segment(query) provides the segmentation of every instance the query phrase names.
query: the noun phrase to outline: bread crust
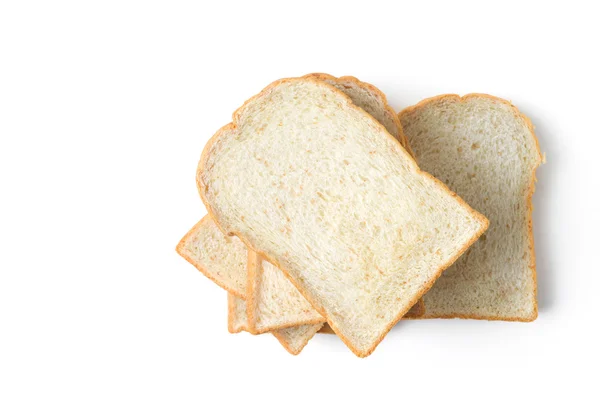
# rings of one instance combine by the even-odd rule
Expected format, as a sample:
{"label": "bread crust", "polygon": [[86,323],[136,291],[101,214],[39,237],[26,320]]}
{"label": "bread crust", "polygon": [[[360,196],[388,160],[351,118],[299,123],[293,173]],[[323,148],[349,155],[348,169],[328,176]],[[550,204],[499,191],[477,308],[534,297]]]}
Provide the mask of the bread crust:
{"label": "bread crust", "polygon": [[185,244],[190,236],[194,234],[198,229],[209,221],[210,215],[206,215],[188,231],[180,241],[176,247],[176,252],[187,261],[191,264],[199,271],[209,279],[220,287],[233,294],[243,299],[246,299],[246,293],[241,292],[227,285],[212,275],[206,267],[190,257],[184,253],[184,248]]}
{"label": "bread crust", "polygon": [[534,312],[528,317],[502,317],[486,316],[486,317],[470,314],[463,314],[459,313],[424,315],[420,316],[408,317],[412,319],[451,319],[455,318],[464,319],[489,320],[525,322],[531,322],[537,319],[538,313],[536,258],[534,248],[533,221],[532,217],[533,209],[532,199],[535,190],[536,172],[537,168],[541,165],[543,158],[538,139],[534,131],[534,127],[530,119],[519,111],[510,101],[492,95],[480,93],[471,93],[461,97],[460,95],[454,94],[446,94],[436,96],[422,100],[415,105],[407,107],[398,114],[399,120],[403,116],[412,113],[433,103],[445,101],[465,102],[472,98],[483,98],[508,105],[517,118],[522,120],[527,127],[534,141],[538,155],[538,161],[533,168],[526,200],[527,206],[527,218],[529,242],[528,243],[532,258],[530,268],[532,269],[534,286]]}
{"label": "bread crust", "polygon": [[305,291],[303,287],[293,280],[289,273],[272,257],[251,245],[249,241],[237,231],[228,232],[221,227],[218,216],[208,201],[205,194],[207,189],[200,178],[215,142],[228,130],[235,130],[239,115],[248,104],[265,95],[278,85],[299,80],[309,80],[318,85],[324,86],[346,99],[347,107],[352,108],[363,114],[365,118],[370,118],[372,122],[380,126],[382,131],[389,136],[393,137],[376,119],[356,105],[342,92],[318,79],[311,77],[304,78],[286,78],[275,81],[269,85],[259,93],[249,99],[233,113],[233,122],[221,128],[207,143],[202,153],[199,163],[196,176],[197,185],[200,196],[208,212],[214,220],[216,224],[226,235],[237,236],[252,250],[281,270],[300,292],[327,321],[334,331],[353,353],[360,357],[365,357],[371,354],[391,329],[403,316],[431,287],[436,280],[441,276],[442,272],[451,266],[488,228],[489,222],[486,217],[474,210],[465,202],[440,181],[426,172],[419,169],[415,161],[399,141],[394,139],[393,143],[399,151],[404,153],[412,163],[415,172],[430,180],[442,190],[457,200],[471,215],[475,219],[481,223],[481,227],[469,241],[446,263],[439,266],[436,274],[424,284],[423,289],[396,316],[386,327],[368,349],[364,350],[356,348],[350,340],[340,332],[338,327],[333,323],[325,309]]}

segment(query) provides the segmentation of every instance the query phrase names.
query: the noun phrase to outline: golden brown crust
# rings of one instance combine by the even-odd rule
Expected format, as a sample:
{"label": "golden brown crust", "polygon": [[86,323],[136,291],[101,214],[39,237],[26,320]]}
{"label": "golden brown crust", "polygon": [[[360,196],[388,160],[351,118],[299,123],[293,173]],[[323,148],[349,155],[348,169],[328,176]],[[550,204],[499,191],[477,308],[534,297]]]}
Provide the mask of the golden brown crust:
{"label": "golden brown crust", "polygon": [[438,101],[451,101],[464,102],[472,98],[483,98],[508,105],[518,118],[522,120],[527,127],[534,140],[538,154],[539,160],[534,167],[531,175],[529,189],[527,196],[528,215],[527,216],[529,243],[529,247],[532,257],[532,264],[530,267],[533,273],[534,291],[534,311],[531,316],[526,318],[514,317],[496,317],[492,316],[485,317],[469,314],[454,313],[450,314],[435,314],[425,315],[418,317],[412,317],[412,319],[431,319],[436,318],[445,319],[458,318],[463,319],[494,320],[528,322],[534,321],[538,315],[537,288],[537,280],[536,261],[534,247],[533,222],[532,217],[533,210],[532,199],[535,188],[535,176],[537,168],[541,165],[543,157],[539,144],[538,138],[535,134],[533,125],[530,119],[520,112],[510,101],[487,94],[477,93],[472,93],[462,96],[455,94],[450,94],[440,95],[425,99],[415,105],[408,107],[401,111],[398,115],[400,120],[404,116]]}
{"label": "golden brown crust", "polygon": [[345,344],[359,357],[365,357],[371,354],[388,332],[417,301],[428,291],[444,270],[451,266],[462,253],[471,246],[488,227],[489,222],[483,215],[474,210],[463,200],[447,188],[444,184],[428,173],[419,169],[415,161],[397,139],[392,142],[396,144],[398,151],[407,155],[409,160],[412,164],[415,172],[431,180],[444,191],[455,198],[472,216],[482,224],[481,228],[462,248],[457,251],[456,255],[445,264],[440,266],[437,274],[431,279],[425,283],[423,288],[407,306],[401,310],[398,314],[382,332],[371,347],[363,351],[354,347],[352,342],[347,337],[343,335],[331,320],[325,309],[305,291],[303,287],[293,280],[288,272],[272,257],[257,249],[244,237],[238,232],[228,232],[220,226],[218,215],[207,200],[205,195],[206,187],[200,178],[212,149],[213,145],[225,131],[235,129],[241,111],[251,102],[269,93],[272,89],[281,84],[298,80],[310,80],[318,85],[325,86],[330,90],[336,92],[346,100],[347,106],[363,113],[365,118],[370,118],[372,122],[380,126],[385,134],[393,137],[376,119],[356,105],[342,92],[318,79],[312,78],[285,78],[273,82],[259,93],[249,99],[233,113],[233,122],[220,129],[208,142],[202,153],[197,170],[197,185],[200,196],[209,213],[217,225],[225,234],[238,236],[247,247],[255,252],[281,270],[300,292],[327,321],[331,327]]}
{"label": "golden brown crust", "polygon": [[197,232],[204,224],[208,223],[209,219],[211,218],[210,215],[206,215],[196,224],[186,234],[180,241],[176,247],[177,253],[196,268],[200,272],[215,283],[220,287],[233,294],[244,299],[246,298],[246,294],[239,291],[227,285],[223,282],[212,275],[206,267],[190,257],[185,254],[184,250],[185,244],[190,236]]}

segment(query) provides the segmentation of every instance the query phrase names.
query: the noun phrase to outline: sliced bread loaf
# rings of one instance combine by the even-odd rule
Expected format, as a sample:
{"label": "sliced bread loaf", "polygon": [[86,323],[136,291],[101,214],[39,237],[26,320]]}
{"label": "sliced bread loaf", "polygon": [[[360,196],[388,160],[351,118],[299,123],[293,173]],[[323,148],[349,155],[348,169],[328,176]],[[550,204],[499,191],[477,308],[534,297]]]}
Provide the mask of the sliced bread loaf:
{"label": "sliced bread loaf", "polygon": [[224,232],[238,236],[251,248],[279,267],[327,321],[340,338],[359,356],[369,355],[389,330],[430,287],[438,276],[486,230],[487,220],[431,176],[420,171],[411,157],[384,127],[337,89],[313,78],[294,78],[277,81],[248,101],[234,114],[233,123],[221,129],[207,144],[199,164],[197,179],[200,194],[208,210]]}
{"label": "sliced bread loaf", "polygon": [[535,259],[533,242],[531,198],[534,190],[535,172],[542,159],[531,122],[507,101],[487,95],[473,94],[462,97],[449,95],[430,98],[401,112],[400,117],[406,135],[419,160],[420,167],[445,183],[472,206],[486,215],[490,221],[489,230],[452,267],[446,271],[424,298],[426,306],[425,318],[465,318],[531,321],[537,317]]}

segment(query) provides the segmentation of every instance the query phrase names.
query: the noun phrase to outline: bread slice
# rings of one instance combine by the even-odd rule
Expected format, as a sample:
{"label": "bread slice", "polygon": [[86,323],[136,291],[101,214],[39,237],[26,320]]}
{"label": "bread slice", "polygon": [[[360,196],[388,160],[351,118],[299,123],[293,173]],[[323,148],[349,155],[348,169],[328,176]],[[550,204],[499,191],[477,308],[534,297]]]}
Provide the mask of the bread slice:
{"label": "bread slice", "polygon": [[[248,326],[250,332],[259,333],[301,324],[326,322],[325,320],[287,279],[284,274],[266,260],[262,260],[256,253],[249,251],[247,296]],[[390,107],[384,94],[374,86],[349,76],[338,78],[324,73],[314,73],[305,76],[319,79],[337,88],[349,97],[353,103],[366,111],[385,127],[390,134],[395,138],[406,148],[407,142],[398,118],[394,110]],[[408,311],[407,316],[418,316],[424,312],[424,304],[421,299]]]}
{"label": "bread slice", "polygon": [[294,78],[277,81],[248,101],[233,116],[233,123],[222,128],[208,143],[200,160],[197,179],[200,194],[209,212],[224,232],[238,236],[253,250],[281,269],[320,314],[324,315],[334,331],[359,356],[369,355],[389,330],[429,288],[440,274],[486,230],[487,220],[435,179],[420,170],[405,149],[375,119],[358,107],[344,94],[331,86],[313,78]]}
{"label": "bread slice", "polygon": [[[320,324],[306,325],[290,328],[277,330],[272,333],[285,349],[290,353],[294,355],[299,354],[309,341],[323,325],[323,323]],[[228,295],[228,329],[230,333],[236,333],[248,330],[246,306],[246,302],[242,299],[230,293]]]}
{"label": "bread slice", "polygon": [[182,238],[176,248],[178,253],[207,277],[227,291],[241,298],[246,298],[246,282],[247,278],[246,267],[248,257],[247,248],[237,237],[224,235],[210,217],[206,215]]}
{"label": "bread slice", "polygon": [[448,95],[431,98],[401,112],[400,117],[405,132],[419,160],[420,167],[444,182],[471,205],[486,215],[490,221],[489,229],[436,283],[424,297],[426,306],[425,318],[464,318],[530,321],[537,317],[535,259],[533,242],[531,197],[534,191],[535,171],[542,161],[542,156],[530,121],[507,101],[487,95],[471,94],[466,96]]}

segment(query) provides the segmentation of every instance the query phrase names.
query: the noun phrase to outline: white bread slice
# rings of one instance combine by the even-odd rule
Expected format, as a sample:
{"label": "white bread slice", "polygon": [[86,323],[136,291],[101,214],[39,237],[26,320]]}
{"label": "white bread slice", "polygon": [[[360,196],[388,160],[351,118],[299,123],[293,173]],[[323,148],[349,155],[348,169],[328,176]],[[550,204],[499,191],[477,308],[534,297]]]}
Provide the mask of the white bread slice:
{"label": "white bread slice", "polygon": [[[325,320],[287,279],[284,274],[266,260],[259,259],[256,253],[248,251],[248,276],[247,297],[248,325],[249,331],[255,334],[301,324],[325,322]],[[314,73],[305,76],[319,79],[337,88],[349,97],[353,103],[366,111],[387,129],[389,133],[401,143],[406,149],[407,143],[398,118],[394,110],[390,107],[384,94],[374,86],[349,76],[338,78],[324,73]],[[407,316],[418,316],[424,312],[424,304],[421,299],[408,311]]]}
{"label": "white bread slice", "polygon": [[206,215],[181,239],[176,248],[178,253],[207,277],[225,290],[242,298],[246,298],[246,285],[247,275],[246,271],[247,257],[247,248],[237,237],[223,235],[210,216]]}
{"label": "white bread slice", "polygon": [[[323,325],[324,324],[303,325],[291,328],[277,330],[272,332],[281,345],[290,353],[294,355],[299,354],[309,341]],[[246,302],[242,299],[230,293],[228,295],[228,329],[230,333],[236,333],[248,330],[246,306]]]}
{"label": "white bread slice", "polygon": [[486,215],[490,221],[489,229],[435,284],[425,296],[426,311],[423,318],[464,318],[530,321],[537,317],[535,258],[533,242],[531,197],[534,191],[535,171],[542,161],[538,143],[529,120],[507,101],[487,95],[471,94],[461,98],[456,95],[444,95],[425,100],[401,112],[400,119],[413,149],[418,157],[420,167],[440,179],[472,206]]}
{"label": "white bread slice", "polygon": [[384,127],[337,89],[313,78],[292,78],[275,82],[243,105],[233,116],[233,123],[222,128],[207,144],[200,161],[197,176],[199,192],[209,212],[224,232],[238,236],[253,250],[281,269],[331,326],[338,336],[359,356],[368,356],[390,329],[431,286],[437,277],[486,230],[487,220],[431,176],[420,171],[411,157]]}

